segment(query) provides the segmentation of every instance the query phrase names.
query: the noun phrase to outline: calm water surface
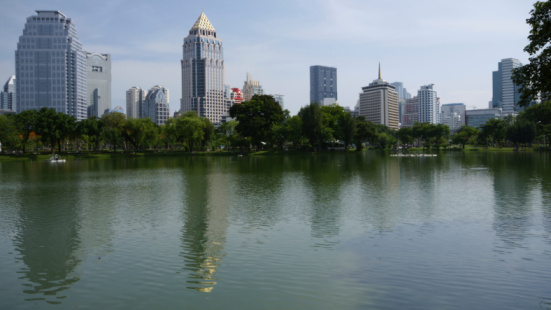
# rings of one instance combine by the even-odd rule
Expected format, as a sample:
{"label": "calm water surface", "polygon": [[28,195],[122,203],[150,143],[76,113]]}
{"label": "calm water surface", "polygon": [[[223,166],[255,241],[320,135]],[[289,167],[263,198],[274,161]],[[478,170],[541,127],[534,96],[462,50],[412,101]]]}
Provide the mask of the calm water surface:
{"label": "calm water surface", "polygon": [[551,309],[551,160],[548,154],[481,153],[465,154],[442,154],[435,158],[393,158],[381,153],[368,152],[361,154],[345,154],[268,157],[153,158],[73,161],[62,164],[0,162],[0,309],[416,309]]}

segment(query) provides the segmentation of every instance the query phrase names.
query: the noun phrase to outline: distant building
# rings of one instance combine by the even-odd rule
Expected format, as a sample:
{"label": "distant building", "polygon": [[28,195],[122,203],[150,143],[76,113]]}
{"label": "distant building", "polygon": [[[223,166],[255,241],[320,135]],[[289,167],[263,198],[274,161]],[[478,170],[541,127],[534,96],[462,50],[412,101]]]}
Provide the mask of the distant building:
{"label": "distant building", "polygon": [[337,85],[337,68],[316,65],[310,67],[310,103],[315,102],[319,104],[324,104],[324,98],[333,98],[332,103],[334,103],[338,100]]}
{"label": "distant building", "polygon": [[465,125],[465,114],[466,108],[465,104],[461,103],[452,103],[450,104],[443,104],[441,107],[441,123],[448,126],[451,132],[458,130],[461,126]]}
{"label": "distant building", "polygon": [[518,59],[510,58],[503,59],[498,64],[498,70],[493,72],[492,76],[493,94],[490,108],[501,108],[503,113],[508,114],[514,114],[519,112],[523,109],[518,104],[520,97],[519,86],[514,84],[512,77],[512,73],[513,69],[522,67],[522,65]]}
{"label": "distant building", "polygon": [[403,83],[401,82],[395,82],[390,85],[394,86],[396,91],[398,95],[398,99],[399,117],[399,121],[401,124],[402,120],[402,115],[404,114],[405,104],[406,99],[410,99],[411,98],[411,94],[407,91],[407,89],[403,87]]}
{"label": "distant building", "polygon": [[169,90],[163,87],[158,85],[151,88],[148,92],[145,98],[143,106],[144,106],[144,117],[148,117],[152,119],[157,125],[164,125],[169,117],[170,113],[169,104]]}
{"label": "distant building", "polygon": [[126,91],[126,112],[127,118],[140,118],[144,117],[144,111],[143,104],[147,93],[139,87],[133,87]]}
{"label": "distant building", "polygon": [[234,104],[240,104],[243,102],[244,98],[243,98],[241,90],[238,88],[231,88],[231,96],[230,94],[231,99],[236,103]]}
{"label": "distant building", "polygon": [[402,117],[402,121],[401,126],[402,128],[407,127],[413,127],[414,123],[419,121],[418,120],[419,116],[419,111],[417,95],[412,98],[408,99],[407,98],[404,107],[404,113]]}
{"label": "distant building", "polygon": [[399,130],[398,109],[398,97],[394,87],[387,82],[381,79],[381,74],[379,68],[379,77],[367,86],[366,87],[362,87],[363,93],[360,93],[360,116],[364,116],[366,120],[376,124],[382,124],[396,130]]}
{"label": "distant building", "polygon": [[122,107],[121,106],[117,106],[117,107],[111,109],[111,108],[104,110],[104,111],[103,115],[104,114],[116,113],[125,114]]}
{"label": "distant building", "polygon": [[17,111],[16,85],[16,78],[13,74],[7,81],[4,85],[0,94],[0,110]]}
{"label": "distant building", "polygon": [[188,111],[195,111],[198,116],[207,118],[214,124],[219,124],[221,121],[221,116],[227,114],[228,110],[228,103],[224,95],[224,73],[223,44],[221,39],[217,36],[217,32],[208,19],[203,11],[197,20],[190,30],[188,36],[184,38],[183,49],[183,58],[181,62],[182,78],[182,86],[181,113],[184,114]]}
{"label": "distant building", "polygon": [[87,89],[88,111],[88,117],[101,117],[104,111],[111,109],[111,56],[107,54],[90,53],[86,52],[87,72]]}
{"label": "distant building", "polygon": [[275,101],[280,105],[281,109],[284,109],[284,95],[275,94],[273,95],[272,95]]}
{"label": "distant building", "polygon": [[466,125],[478,128],[486,123],[490,119],[502,119],[506,113],[503,113],[501,109],[497,108],[493,108],[491,109],[484,109],[466,110]]}
{"label": "distant building", "polygon": [[264,95],[264,91],[259,81],[254,81],[249,73],[247,73],[247,78],[244,84],[242,92],[243,92],[243,97],[244,101],[250,101],[254,95]]}
{"label": "distant building", "polygon": [[434,83],[429,85],[421,86],[417,96],[418,104],[418,109],[419,113],[418,122],[422,123],[439,124],[440,122],[440,117],[439,100],[437,96],[437,93],[434,89]]}
{"label": "distant building", "polygon": [[58,11],[38,10],[36,15],[27,18],[27,22],[18,43],[15,55],[17,107],[18,112],[31,109],[52,108],[59,112],[74,116],[78,121],[87,118],[87,97],[86,62],[81,43],[77,36],[76,27],[74,22]]}

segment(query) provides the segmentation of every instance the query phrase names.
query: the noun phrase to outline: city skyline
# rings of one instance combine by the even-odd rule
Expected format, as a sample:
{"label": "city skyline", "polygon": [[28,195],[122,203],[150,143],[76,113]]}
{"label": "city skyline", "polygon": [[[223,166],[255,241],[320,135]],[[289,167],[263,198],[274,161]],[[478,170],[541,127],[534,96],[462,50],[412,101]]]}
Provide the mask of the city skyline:
{"label": "city skyline", "polygon": [[[143,1],[127,2],[107,2],[100,4],[53,1],[46,6],[40,1],[17,2],[1,12],[0,31],[0,80],[6,80],[16,72],[14,54],[27,17],[42,9],[59,11],[72,18],[76,25],[84,50],[112,54],[112,106],[124,106],[126,90],[136,85],[163,85],[177,93],[181,91],[181,77],[180,66],[182,42],[188,33],[190,24],[194,22],[203,9],[224,41],[224,59],[226,66],[226,83],[232,87],[241,87],[244,75],[248,72],[261,81],[266,93],[277,93],[285,96],[286,107],[294,115],[309,102],[309,67],[318,64],[337,68],[339,72],[339,103],[343,106],[354,107],[362,87],[372,80],[372,73],[381,61],[387,81],[402,81],[406,89],[418,89],[421,85],[434,84],[442,103],[463,102],[470,108],[486,108],[492,97],[492,73],[495,69],[495,64],[505,58],[515,58],[527,64],[527,54],[521,51],[527,43],[528,27],[525,22],[534,2],[502,1],[447,3],[417,2],[414,7],[401,7],[391,3],[378,3],[370,5],[360,1],[326,1],[262,3],[243,1],[221,5],[213,1],[198,3],[167,2],[168,9],[162,20],[154,20],[147,17],[156,5]],[[171,100],[171,111],[179,110],[179,97]],[[390,16],[397,19],[391,23],[387,22]]]}

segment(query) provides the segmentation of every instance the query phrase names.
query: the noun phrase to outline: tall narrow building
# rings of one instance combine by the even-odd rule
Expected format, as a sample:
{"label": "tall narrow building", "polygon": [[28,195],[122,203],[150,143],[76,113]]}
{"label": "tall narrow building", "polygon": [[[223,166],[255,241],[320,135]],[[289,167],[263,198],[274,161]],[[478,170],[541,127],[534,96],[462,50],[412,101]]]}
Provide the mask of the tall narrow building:
{"label": "tall narrow building", "polygon": [[183,45],[183,60],[181,61],[182,79],[182,88],[181,111],[182,114],[188,111],[196,111],[199,116],[208,118],[215,124],[219,124],[223,115],[227,114],[229,108],[224,95],[224,71],[223,48],[222,42],[218,37],[215,29],[210,22],[203,11],[184,40]]}
{"label": "tall narrow building", "polygon": [[146,91],[141,89],[140,87],[133,87],[126,91],[126,114],[127,118],[135,118],[135,119],[144,117],[143,105],[146,95]]}
{"label": "tall narrow building", "polygon": [[53,108],[57,111],[73,116],[80,120],[87,117],[87,102],[86,61],[81,44],[77,36],[76,27],[74,22],[58,11],[52,11],[38,10],[36,15],[27,18],[23,33],[20,37],[15,54],[17,101],[17,112],[32,109],[40,109],[44,107]]}
{"label": "tall narrow building", "polygon": [[16,93],[16,87],[15,83],[16,79],[14,75],[12,75],[5,84],[0,94],[0,110],[4,110],[15,111],[17,110]]}
{"label": "tall narrow building", "polygon": [[164,125],[169,117],[170,113],[169,106],[169,90],[162,86],[156,85],[149,90],[143,102],[143,109],[144,113],[143,117],[147,118],[148,117],[152,119],[157,125]]}
{"label": "tall narrow building", "polygon": [[86,52],[87,72],[87,89],[88,111],[88,117],[100,117],[111,108],[111,58],[110,54],[90,53]]}
{"label": "tall narrow building", "polygon": [[516,68],[522,67],[522,65],[518,59],[510,58],[503,59],[498,64],[498,70],[493,72],[492,77],[493,90],[492,105],[490,108],[501,108],[505,114],[511,114],[519,112],[521,109],[518,104],[520,97],[519,86],[514,84],[512,77],[512,71]]}
{"label": "tall narrow building", "polygon": [[264,95],[264,91],[259,81],[257,81],[253,80],[251,74],[247,72],[247,78],[245,82],[244,81],[243,91],[243,95],[244,101],[250,101],[254,95]]}
{"label": "tall narrow building", "polygon": [[399,129],[398,113],[398,95],[395,90],[395,87],[381,78],[380,66],[378,79],[375,80],[367,86],[362,88],[363,93],[360,93],[360,116],[364,116],[366,120],[376,124],[382,124],[387,126],[392,129],[397,130]]}
{"label": "tall narrow building", "polygon": [[330,99],[329,101],[334,102],[338,100],[337,85],[337,68],[316,65],[310,67],[310,103],[314,102],[320,104],[320,105],[324,103],[324,99]]}
{"label": "tall narrow building", "polygon": [[434,89],[434,83],[429,85],[421,86],[417,96],[418,100],[418,112],[419,114],[418,118],[418,122],[423,123],[440,124],[440,111],[438,98],[437,93]]}

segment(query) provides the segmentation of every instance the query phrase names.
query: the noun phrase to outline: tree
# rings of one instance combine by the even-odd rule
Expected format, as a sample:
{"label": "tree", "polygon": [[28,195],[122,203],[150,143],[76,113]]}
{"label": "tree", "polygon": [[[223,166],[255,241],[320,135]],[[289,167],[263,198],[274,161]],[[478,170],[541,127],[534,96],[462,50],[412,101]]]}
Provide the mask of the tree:
{"label": "tree", "polygon": [[463,125],[456,132],[452,137],[452,143],[461,145],[463,150],[465,148],[465,144],[470,140],[475,138],[478,133],[477,129],[471,126]]}
{"label": "tree", "polygon": [[347,150],[349,146],[353,140],[357,130],[356,125],[356,118],[352,117],[351,113],[344,113],[340,116],[339,125],[340,131],[342,136],[340,137],[343,141],[345,150]]}
{"label": "tree", "polygon": [[25,153],[27,143],[33,132],[36,131],[37,110],[31,109],[33,110],[25,110],[20,113],[16,114],[15,119],[15,125],[18,132],[21,140],[21,144],[22,152]]}
{"label": "tree", "polygon": [[529,43],[523,50],[530,55],[529,63],[519,68],[514,69],[512,78],[515,84],[520,86],[521,97],[518,104],[522,106],[527,106],[533,101],[541,97],[545,100],[548,100],[551,94],[551,5],[551,1],[539,1],[534,4],[534,8],[530,12],[531,16],[526,21],[531,28],[530,33],[528,37]]}
{"label": "tree", "polygon": [[281,123],[284,118],[284,113],[280,105],[276,102],[272,96],[266,95],[254,95],[250,101],[243,102],[242,104],[235,104],[230,109],[230,116],[238,121],[236,129],[242,136],[251,138],[251,143],[259,149],[263,143],[270,140],[270,135],[273,125]]}
{"label": "tree", "polygon": [[135,152],[142,150],[148,145],[152,145],[156,143],[158,128],[156,124],[150,118],[132,119],[132,118],[125,121],[122,127],[122,131],[124,139],[130,143],[133,147]]}
{"label": "tree", "polygon": [[413,132],[411,127],[403,127],[405,128],[400,128],[396,133],[396,135],[402,144],[403,145],[407,146],[412,144],[414,139],[413,136]]}
{"label": "tree", "polygon": [[327,141],[337,140],[341,140],[343,137],[342,127],[340,124],[340,122],[345,113],[344,108],[338,104],[334,103],[335,104],[321,106],[323,130],[324,135],[323,139]]}
{"label": "tree", "polygon": [[491,118],[487,122],[481,126],[481,133],[483,137],[486,137],[491,140],[493,145],[497,145],[501,146],[504,139],[507,126],[507,121],[495,118]]}
{"label": "tree", "polygon": [[536,135],[536,126],[534,123],[527,120],[523,118],[518,118],[512,125],[507,128],[506,133],[508,139],[515,145],[516,149],[518,149],[519,145],[531,143]]}
{"label": "tree", "polygon": [[194,148],[194,145],[202,142],[204,138],[205,132],[204,130],[205,124],[197,115],[195,111],[188,111],[183,115],[176,120],[175,124],[177,135],[177,140],[183,142],[187,142],[188,147],[190,152],[193,152]]}
{"label": "tree", "polygon": [[13,119],[3,115],[0,115],[0,148],[2,151],[8,147],[13,148],[15,140],[17,135],[16,128],[14,124]]}
{"label": "tree", "polygon": [[225,146],[227,150],[231,150],[232,147],[234,142],[235,137],[237,133],[235,129],[237,125],[237,121],[233,120],[230,121],[226,122],[225,122],[220,125],[217,129],[216,131],[220,138],[221,144],[222,142]]}
{"label": "tree", "polygon": [[126,121],[126,116],[121,113],[113,112],[115,113],[111,113],[105,114],[100,119],[103,124],[102,136],[106,143],[110,144],[114,152],[123,141],[123,127]]}
{"label": "tree", "polygon": [[378,137],[376,127],[371,121],[366,121],[364,117],[362,116],[356,118],[356,133],[354,137],[354,141],[356,145],[356,151],[361,151],[363,148],[363,143],[366,142],[375,143]]}
{"label": "tree", "polygon": [[321,109],[319,104],[315,103],[311,103],[305,107],[301,108],[298,114],[302,121],[302,132],[304,136],[308,139],[311,146],[315,150],[317,146],[321,145],[323,137],[323,131],[322,114]]}
{"label": "tree", "polygon": [[91,143],[93,150],[97,152],[99,149],[104,123],[100,121],[101,120],[94,116],[80,121],[77,125],[77,129],[81,134],[85,136],[88,142]]}
{"label": "tree", "polygon": [[54,108],[48,108],[44,107],[38,111],[36,121],[36,131],[41,136],[44,143],[48,143],[51,147],[52,153],[54,155],[56,143],[58,147],[58,152],[61,152],[61,142],[75,131],[76,118],[60,112],[56,112]]}
{"label": "tree", "polygon": [[213,138],[214,137],[215,129],[214,124],[207,118],[200,118],[203,124],[203,136],[200,142],[203,151],[206,151],[207,147],[207,146]]}

